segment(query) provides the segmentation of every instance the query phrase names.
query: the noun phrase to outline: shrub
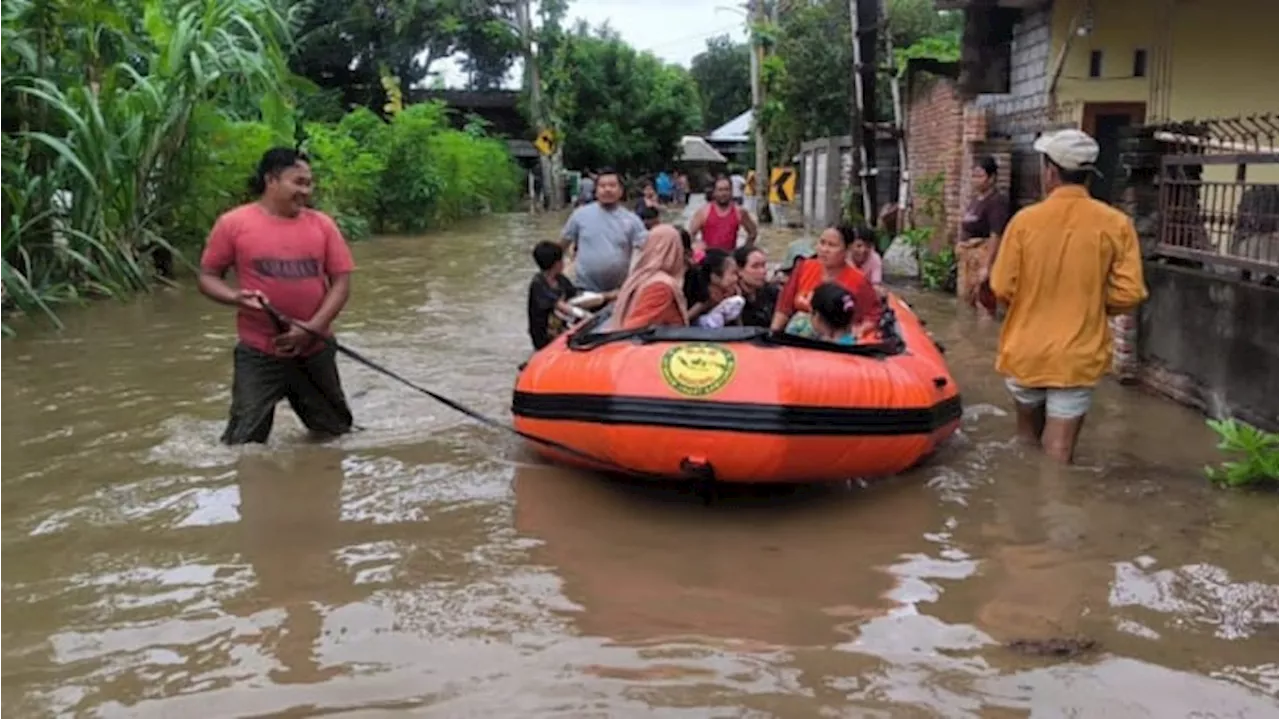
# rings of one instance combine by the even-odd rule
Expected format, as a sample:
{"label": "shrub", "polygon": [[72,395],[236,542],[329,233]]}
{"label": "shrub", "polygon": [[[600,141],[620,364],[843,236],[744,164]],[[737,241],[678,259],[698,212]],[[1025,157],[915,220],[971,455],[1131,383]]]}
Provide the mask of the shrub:
{"label": "shrub", "polygon": [[[388,160],[380,148],[381,136],[376,133],[361,133],[368,143],[363,143],[353,135],[343,131],[343,122],[336,125],[307,125],[307,140],[305,148],[311,158],[316,182],[316,206],[334,217],[348,240],[364,240],[370,233],[370,219],[378,214],[380,185]],[[366,109],[353,114],[366,114],[376,122],[381,122]],[[358,119],[347,126],[354,127],[361,124]]]}
{"label": "shrub", "polygon": [[1265,431],[1234,419],[1220,420],[1211,419],[1206,422],[1219,436],[1218,449],[1235,456],[1237,460],[1224,462],[1218,467],[1205,467],[1206,475],[1217,484],[1230,487],[1253,486],[1276,486],[1280,478],[1280,445],[1276,434]]}

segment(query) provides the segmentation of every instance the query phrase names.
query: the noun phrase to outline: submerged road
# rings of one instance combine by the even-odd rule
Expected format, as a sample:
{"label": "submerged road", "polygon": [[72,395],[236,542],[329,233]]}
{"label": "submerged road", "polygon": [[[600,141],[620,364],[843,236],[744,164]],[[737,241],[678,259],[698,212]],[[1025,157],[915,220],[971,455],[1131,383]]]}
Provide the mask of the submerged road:
{"label": "submerged road", "polygon": [[[868,489],[843,487],[730,493],[712,508],[673,490],[623,484],[540,464],[527,448],[343,359],[341,369],[362,431],[330,444],[310,444],[286,407],[266,448],[228,449],[217,444],[229,397],[233,317],[189,290],[69,311],[64,333],[29,327],[3,346],[3,682],[6,716],[209,717],[288,715],[491,717],[1274,717],[1277,710],[1277,515],[1274,496],[1215,491],[1202,479],[1202,466],[1218,459],[1201,417],[1167,401],[1108,384],[1101,392],[1083,438],[1081,467],[1059,470],[1012,443],[1006,395],[991,367],[997,327],[957,312],[952,300],[936,295],[906,295],[944,344],[967,405],[962,430],[928,465]],[[485,219],[445,234],[358,244],[353,299],[339,326],[340,339],[411,378],[494,416],[506,416],[515,368],[529,353],[523,308],[534,240],[556,235],[558,219],[513,215]],[[1045,657],[1009,649],[1007,641],[1089,639],[1095,647],[1076,656]],[[766,231],[764,243],[777,261],[794,234]]]}

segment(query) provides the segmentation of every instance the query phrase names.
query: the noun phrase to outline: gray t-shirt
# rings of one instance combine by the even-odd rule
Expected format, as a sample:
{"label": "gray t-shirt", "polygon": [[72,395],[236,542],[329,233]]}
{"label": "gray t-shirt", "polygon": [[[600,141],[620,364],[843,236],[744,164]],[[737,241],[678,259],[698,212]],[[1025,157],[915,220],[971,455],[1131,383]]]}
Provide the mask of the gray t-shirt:
{"label": "gray t-shirt", "polygon": [[619,289],[629,273],[633,248],[640,248],[647,238],[647,232],[638,216],[619,204],[607,210],[597,202],[582,206],[573,212],[560,235],[576,246],[575,274],[577,287],[587,291],[606,292]]}
{"label": "gray t-shirt", "polygon": [[594,180],[588,176],[583,176],[580,181],[579,190],[579,196],[583,202],[590,202],[594,200],[595,189],[594,184]]}

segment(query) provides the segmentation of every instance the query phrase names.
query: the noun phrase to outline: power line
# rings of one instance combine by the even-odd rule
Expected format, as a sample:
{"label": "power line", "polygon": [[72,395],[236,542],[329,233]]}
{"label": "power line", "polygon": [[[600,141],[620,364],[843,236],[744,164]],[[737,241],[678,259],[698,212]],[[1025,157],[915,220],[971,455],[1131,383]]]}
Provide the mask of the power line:
{"label": "power line", "polygon": [[732,25],[712,30],[668,40],[658,44],[638,49],[644,51],[652,51],[661,48],[685,42],[704,38],[742,28],[742,24],[736,23]]}

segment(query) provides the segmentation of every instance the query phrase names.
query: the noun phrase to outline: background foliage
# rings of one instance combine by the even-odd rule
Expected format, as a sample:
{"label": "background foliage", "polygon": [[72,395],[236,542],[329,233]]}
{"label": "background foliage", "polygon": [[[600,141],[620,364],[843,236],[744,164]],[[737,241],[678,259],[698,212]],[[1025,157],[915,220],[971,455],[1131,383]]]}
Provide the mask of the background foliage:
{"label": "background foliage", "polygon": [[722,125],[750,108],[751,104],[749,47],[746,43],[735,42],[727,35],[720,35],[707,40],[705,50],[693,58],[690,71],[701,95],[704,131],[709,132]]}
{"label": "background foliage", "polygon": [[[244,183],[263,149],[300,143],[314,156],[318,207],[332,213],[352,239],[379,231],[415,232],[477,213],[510,207],[522,184],[501,140],[486,136],[482,123],[450,117],[439,105],[400,103],[409,88],[433,84],[440,59],[461,56],[469,89],[499,86],[530,39],[536,55],[547,119],[559,133],[566,167],[613,166],[634,174],[672,167],[681,136],[716,127],[748,107],[750,96],[747,45],[712,37],[689,71],[632,48],[609,27],[565,26],[567,0],[383,0],[351,3],[334,0],[7,0],[3,5],[0,86],[3,104],[3,307],[53,315],[55,302],[142,292],[194,258],[214,217],[245,198]],[[804,138],[848,132],[850,62],[847,0],[816,0],[781,6],[779,22],[751,28],[771,49],[762,73],[769,96],[763,117],[774,156],[785,156]],[[935,12],[930,0],[888,0],[889,25],[900,57],[947,54],[958,36],[955,18]],[[532,17],[527,37],[516,21],[522,1]]]}
{"label": "background foliage", "polygon": [[703,125],[702,104],[696,82],[687,69],[663,62],[650,53],[637,51],[622,40],[615,30],[606,25],[593,29],[580,22],[567,33],[552,22],[543,24],[540,58],[546,101],[563,144],[566,167],[595,168],[608,165],[627,173],[651,172],[670,167],[677,154],[680,137],[698,132]]}
{"label": "background foliage", "polygon": [[5,309],[44,313],[56,323],[54,304],[94,296],[123,296],[145,289],[195,258],[216,215],[246,199],[246,182],[264,149],[300,143],[315,155],[319,207],[332,213],[352,238],[364,237],[371,229],[418,231],[479,212],[509,208],[520,191],[514,165],[501,141],[450,127],[442,106],[412,106],[388,122],[363,107],[332,123],[301,121],[308,107],[325,107],[324,88],[288,70],[315,36],[306,34],[326,5],[292,5],[282,0],[154,0],[117,4],[96,0],[5,0],[2,21],[3,174],[0,201],[4,221],[2,283]]}
{"label": "background foliage", "polygon": [[[753,28],[754,35],[762,40],[772,53],[761,70],[767,92],[764,118],[771,156],[790,157],[804,140],[849,134],[852,111],[852,52],[848,0],[816,0],[808,3],[788,3],[778,15],[778,24],[766,23]],[[895,47],[895,61],[901,69],[907,57],[932,57],[945,60],[958,58],[961,18],[957,13],[937,12],[931,0],[885,0],[886,24]],[[694,59],[693,73],[709,115],[729,119],[750,107],[748,44],[712,37],[705,52]],[[891,121],[893,110],[888,82],[878,85],[877,120]],[[710,69],[730,66],[732,57],[740,57],[740,74]],[[720,124],[709,119],[710,128]]]}

